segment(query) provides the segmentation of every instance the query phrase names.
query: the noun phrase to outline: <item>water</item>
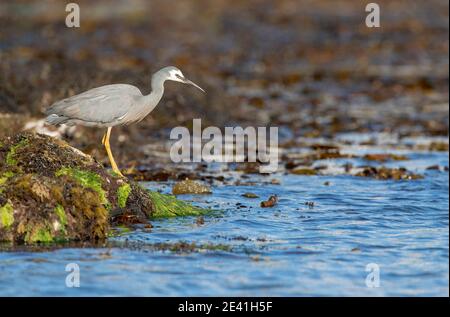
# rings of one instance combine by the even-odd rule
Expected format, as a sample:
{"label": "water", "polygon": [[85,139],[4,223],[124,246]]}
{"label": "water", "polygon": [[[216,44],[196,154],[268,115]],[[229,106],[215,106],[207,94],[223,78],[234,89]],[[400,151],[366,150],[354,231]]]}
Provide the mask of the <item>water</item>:
{"label": "water", "polygon": [[[449,296],[449,177],[446,171],[425,170],[427,166],[435,164],[448,167],[448,153],[417,152],[408,154],[412,160],[390,164],[405,166],[426,176],[423,180],[407,181],[383,181],[346,175],[312,176],[278,175],[282,185],[233,186],[215,186],[213,195],[182,197],[200,205],[220,207],[225,212],[205,217],[204,225],[196,225],[196,218],[191,217],[153,221],[152,233],[140,229],[115,239],[106,247],[77,248],[73,247],[32,253],[28,249],[0,253],[0,295],[88,296],[92,295],[213,296],[229,295],[238,296],[330,296],[345,295],[368,296]],[[155,242],[194,242],[198,245],[226,245],[229,249],[200,248],[193,252],[175,252],[155,249]],[[65,266],[69,263],[77,263],[80,268],[80,288],[67,288]],[[380,288],[366,287],[366,266],[370,263],[378,264],[380,272]],[[272,208],[259,208],[260,201],[272,194],[279,195],[279,204]],[[152,189],[170,190],[170,184],[162,183],[145,184]],[[251,199],[240,197],[243,192],[256,192],[262,199]],[[313,201],[315,206],[309,207],[304,203]],[[238,208],[237,203],[244,204],[245,208]]]}

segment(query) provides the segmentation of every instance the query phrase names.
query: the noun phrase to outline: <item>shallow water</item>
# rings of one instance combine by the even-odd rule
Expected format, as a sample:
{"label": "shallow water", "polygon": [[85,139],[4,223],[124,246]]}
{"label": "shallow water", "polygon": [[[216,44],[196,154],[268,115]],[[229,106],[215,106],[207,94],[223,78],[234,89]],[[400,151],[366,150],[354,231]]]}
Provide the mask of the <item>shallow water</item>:
{"label": "shallow water", "polygon": [[[232,186],[222,185],[214,186],[212,195],[181,197],[201,205],[222,209],[222,213],[206,216],[202,225],[196,224],[196,217],[190,217],[152,221],[154,227],[151,233],[141,230],[125,233],[105,247],[91,248],[76,248],[72,247],[40,252],[18,251],[0,253],[0,296],[17,295],[71,296],[86,295],[215,296],[226,295],[285,296],[344,295],[369,296],[449,296],[449,202],[448,197],[449,177],[447,171],[425,170],[430,165],[448,166],[448,152],[406,152],[411,160],[385,165],[402,166],[425,175],[425,179],[410,181],[383,181],[346,175],[314,176],[276,175],[282,185]],[[153,246],[159,242],[177,243],[181,241],[194,242],[198,245],[217,245],[218,249],[201,247],[192,252],[177,252],[157,250]],[[80,288],[65,287],[66,272],[64,267],[69,263],[77,263],[80,268]],[[380,288],[366,287],[366,266],[375,262],[380,268]],[[273,194],[279,195],[279,203],[273,208],[259,208],[260,202]],[[170,183],[146,183],[149,188],[170,192]],[[253,199],[241,197],[244,192],[255,192],[261,198]],[[313,207],[306,206],[304,202],[315,202]],[[249,180],[260,180],[265,178],[256,176]],[[244,204],[244,208],[238,208],[237,203]]]}

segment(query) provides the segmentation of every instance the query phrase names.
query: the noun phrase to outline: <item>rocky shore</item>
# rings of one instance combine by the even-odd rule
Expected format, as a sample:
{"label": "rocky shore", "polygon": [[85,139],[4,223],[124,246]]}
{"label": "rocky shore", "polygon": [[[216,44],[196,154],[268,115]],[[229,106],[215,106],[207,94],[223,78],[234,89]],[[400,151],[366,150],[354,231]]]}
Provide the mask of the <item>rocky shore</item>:
{"label": "rocky shore", "polygon": [[46,135],[31,133],[22,133],[0,140],[0,241],[11,241],[21,243],[52,242],[75,240],[82,241],[108,238],[113,226],[146,223],[153,217],[164,217],[202,214],[207,211],[191,205],[172,196],[146,190],[138,184],[118,176],[107,170],[90,156],[69,145],[65,142]]}

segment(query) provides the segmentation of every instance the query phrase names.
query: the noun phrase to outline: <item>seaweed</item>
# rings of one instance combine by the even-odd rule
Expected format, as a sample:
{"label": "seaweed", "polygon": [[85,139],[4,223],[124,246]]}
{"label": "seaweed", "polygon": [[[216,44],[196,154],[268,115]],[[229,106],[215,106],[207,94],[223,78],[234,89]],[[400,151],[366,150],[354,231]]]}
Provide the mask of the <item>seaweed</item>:
{"label": "seaweed", "polygon": [[101,176],[93,172],[81,170],[77,168],[71,168],[65,167],[55,172],[55,176],[67,175],[73,178],[81,184],[82,186],[93,189],[96,193],[97,192],[102,203],[106,205],[109,204],[108,200],[106,197],[106,193],[102,186],[102,180]]}
{"label": "seaweed", "polygon": [[11,204],[8,202],[0,208],[0,223],[3,228],[8,229],[14,222],[14,210]]}
{"label": "seaweed", "polygon": [[179,200],[174,196],[160,193],[156,192],[148,192],[151,198],[154,205],[154,211],[152,215],[153,218],[171,217],[182,216],[198,216],[206,214],[211,212],[211,210],[207,209],[200,208],[186,202]]}
{"label": "seaweed", "polygon": [[124,184],[118,188],[117,193],[118,206],[122,208],[124,208],[125,207],[129,196],[132,189],[130,185],[128,184]]}
{"label": "seaweed", "polygon": [[150,192],[138,184],[111,174],[91,157],[70,146],[66,142],[44,135],[25,132],[0,140],[0,214],[0,241],[10,241],[29,244],[68,241],[90,241],[106,239],[111,231],[111,225],[127,225],[131,223],[147,223],[151,217],[172,217],[178,215],[200,215],[207,211],[172,197]]}

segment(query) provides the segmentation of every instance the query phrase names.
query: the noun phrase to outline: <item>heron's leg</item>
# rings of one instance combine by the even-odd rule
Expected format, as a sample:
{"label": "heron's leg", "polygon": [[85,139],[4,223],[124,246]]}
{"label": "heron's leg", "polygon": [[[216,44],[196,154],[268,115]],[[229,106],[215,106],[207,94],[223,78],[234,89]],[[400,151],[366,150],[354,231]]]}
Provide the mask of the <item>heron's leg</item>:
{"label": "heron's leg", "polygon": [[115,173],[123,177],[123,176],[118,167],[114,159],[110,148],[110,144],[109,141],[112,127],[108,127],[107,131],[105,134],[103,142],[109,158],[111,165],[112,168]]}
{"label": "heron's leg", "polygon": [[105,132],[102,138],[102,145],[105,145],[106,136],[107,132]]}

